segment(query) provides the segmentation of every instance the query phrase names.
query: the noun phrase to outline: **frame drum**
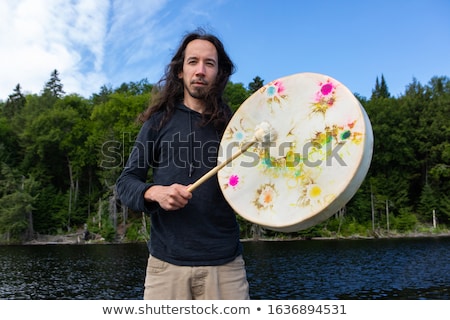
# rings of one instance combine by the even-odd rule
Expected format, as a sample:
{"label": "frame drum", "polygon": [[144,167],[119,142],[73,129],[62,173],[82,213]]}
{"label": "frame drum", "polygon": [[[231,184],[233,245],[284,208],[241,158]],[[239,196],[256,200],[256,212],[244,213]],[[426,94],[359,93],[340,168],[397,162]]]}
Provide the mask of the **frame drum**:
{"label": "frame drum", "polygon": [[239,157],[219,171],[217,175],[221,190],[226,200],[240,216],[249,221],[269,229],[284,232],[293,232],[309,228],[329,218],[345,205],[354,195],[362,183],[369,169],[373,150],[373,136],[371,124],[365,110],[353,94],[342,84],[329,76],[313,73],[300,73],[278,79],[265,85],[246,100],[235,113],[229,123],[222,138],[217,163],[223,162],[254,136],[255,127],[262,122],[268,122],[277,134],[273,141],[255,144]]}

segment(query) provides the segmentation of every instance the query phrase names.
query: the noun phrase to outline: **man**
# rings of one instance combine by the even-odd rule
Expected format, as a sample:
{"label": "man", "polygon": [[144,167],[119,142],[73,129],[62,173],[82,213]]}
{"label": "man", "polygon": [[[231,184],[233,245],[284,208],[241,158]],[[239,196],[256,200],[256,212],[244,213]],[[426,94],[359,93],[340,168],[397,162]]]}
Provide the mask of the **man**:
{"label": "man", "polygon": [[[142,115],[143,125],[124,169],[116,184],[120,200],[132,210],[147,212],[151,217],[151,228],[149,246],[149,255],[145,283],[144,299],[249,299],[248,285],[235,213],[225,200],[221,192],[216,178],[209,179],[191,193],[187,188],[217,164],[217,154],[221,137],[231,115],[231,111],[221,98],[234,66],[217,36],[198,31],[186,35],[167,68],[164,76],[159,83],[159,92],[149,108]],[[148,169],[152,169],[153,179],[147,183]]]}

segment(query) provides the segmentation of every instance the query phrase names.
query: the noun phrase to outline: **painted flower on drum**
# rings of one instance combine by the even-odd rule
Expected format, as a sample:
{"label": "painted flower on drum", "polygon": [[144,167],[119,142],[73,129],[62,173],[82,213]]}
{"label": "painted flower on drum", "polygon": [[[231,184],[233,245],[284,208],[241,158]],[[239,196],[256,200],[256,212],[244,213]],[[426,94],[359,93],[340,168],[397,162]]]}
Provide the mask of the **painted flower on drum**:
{"label": "painted flower on drum", "polygon": [[327,82],[326,84],[323,84],[320,91],[323,96],[327,96],[329,94],[333,91],[334,87],[331,83]]}
{"label": "painted flower on drum", "polygon": [[307,205],[315,206],[320,204],[321,203],[322,195],[322,189],[319,185],[314,183],[310,183],[310,184],[305,185],[302,192],[302,196],[299,199],[300,204],[303,206],[309,206]]}
{"label": "painted flower on drum", "polygon": [[230,140],[235,140],[240,141],[244,139],[245,135],[245,134],[242,130],[235,127],[229,127],[224,134],[224,138],[225,137]]}
{"label": "painted flower on drum", "polygon": [[231,175],[229,179],[229,185],[233,187],[235,187],[239,182],[239,177],[236,175]]}
{"label": "painted flower on drum", "polygon": [[226,189],[229,187],[233,187],[231,188],[236,189],[238,186],[240,182],[240,177],[236,174],[232,174],[226,178],[226,183],[223,184],[225,190]]}
{"label": "painted flower on drum", "polygon": [[270,183],[266,183],[266,184],[261,185],[259,189],[257,189],[256,194],[256,198],[254,201],[255,206],[259,209],[267,209],[272,207],[275,199],[277,195],[277,193],[275,189],[275,185]]}
{"label": "painted flower on drum", "polygon": [[240,141],[241,140],[244,138],[244,134],[240,131],[236,131],[234,136],[236,140]]}
{"label": "painted flower on drum", "polygon": [[320,89],[316,92],[315,96],[315,100],[313,104],[313,113],[320,113],[325,114],[328,109],[333,106],[336,100],[336,91],[335,93],[336,85],[332,81],[328,79],[325,83],[321,82],[319,83]]}
{"label": "painted flower on drum", "polygon": [[287,98],[287,96],[285,93],[284,95],[285,87],[282,81],[278,80],[269,83],[265,86],[260,89],[262,93],[265,93],[267,97],[267,103],[270,104],[275,103],[280,104],[282,100]]}
{"label": "painted flower on drum", "polygon": [[313,138],[310,140],[313,146],[318,145],[319,149],[325,145],[334,141],[336,143],[345,143],[346,141],[350,141],[354,143],[360,143],[362,139],[362,133],[352,131],[353,128],[356,122],[356,120],[352,122],[342,126],[338,126],[336,123],[331,126],[325,126],[324,131],[316,132]]}
{"label": "painted flower on drum", "polygon": [[315,184],[312,184],[308,186],[307,191],[307,195],[311,198],[316,198],[320,196],[322,192],[322,190],[319,185]]}
{"label": "painted flower on drum", "polygon": [[285,88],[282,81],[277,80],[272,83],[268,90],[270,90],[272,95],[276,94],[281,95],[285,89]]}

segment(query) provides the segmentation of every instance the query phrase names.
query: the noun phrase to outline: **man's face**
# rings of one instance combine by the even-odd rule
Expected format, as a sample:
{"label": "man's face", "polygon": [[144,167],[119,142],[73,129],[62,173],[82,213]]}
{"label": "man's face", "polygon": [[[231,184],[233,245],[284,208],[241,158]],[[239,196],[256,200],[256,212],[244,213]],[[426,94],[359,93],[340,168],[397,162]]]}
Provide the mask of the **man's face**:
{"label": "man's face", "polygon": [[182,72],[179,73],[179,78],[183,79],[185,96],[185,103],[192,99],[203,100],[211,85],[215,82],[218,72],[218,57],[216,48],[211,42],[204,40],[197,39],[190,42],[185,49],[185,55]]}

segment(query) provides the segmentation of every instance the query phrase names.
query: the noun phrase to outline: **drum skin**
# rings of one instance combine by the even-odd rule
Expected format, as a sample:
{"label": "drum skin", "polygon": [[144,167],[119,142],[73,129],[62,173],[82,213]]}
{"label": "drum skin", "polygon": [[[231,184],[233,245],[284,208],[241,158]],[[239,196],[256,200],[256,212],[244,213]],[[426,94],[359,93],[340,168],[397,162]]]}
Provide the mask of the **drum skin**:
{"label": "drum skin", "polygon": [[263,142],[256,143],[243,154],[221,169],[217,174],[220,187],[227,201],[240,216],[249,221],[271,230],[286,232],[293,232],[306,229],[326,220],[344,206],[354,195],[362,183],[368,171],[371,161],[373,149],[373,135],[370,121],[363,107],[352,93],[341,83],[326,75],[314,73],[298,73],[278,79],[267,84],[252,95],[240,106],[228,124],[220,144],[218,163],[224,162],[243,145],[253,139],[255,129],[261,122],[268,122],[276,133],[276,138],[269,143]]}

